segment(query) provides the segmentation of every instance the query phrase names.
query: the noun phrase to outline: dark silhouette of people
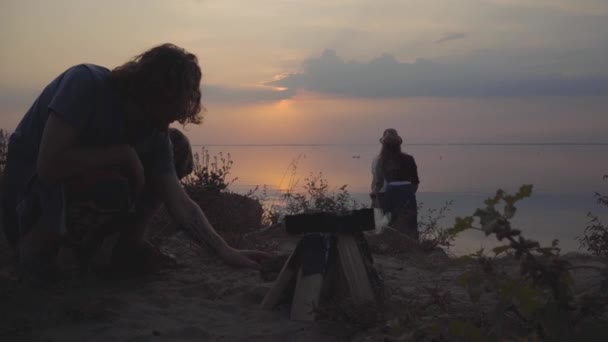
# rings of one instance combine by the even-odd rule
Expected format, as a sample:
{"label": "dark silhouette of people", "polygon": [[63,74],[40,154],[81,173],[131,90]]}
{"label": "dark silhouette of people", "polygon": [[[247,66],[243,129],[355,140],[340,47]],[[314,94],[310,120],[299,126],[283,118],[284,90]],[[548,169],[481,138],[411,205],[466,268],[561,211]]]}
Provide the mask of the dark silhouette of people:
{"label": "dark silhouette of people", "polygon": [[390,128],[385,130],[380,140],[382,146],[380,154],[375,158],[372,164],[372,172],[373,176],[371,196],[374,207],[381,207],[385,214],[390,214],[389,226],[417,240],[418,238],[416,193],[420,182],[418,175],[417,167],[414,157],[401,151],[402,139],[394,128]]}
{"label": "dark silhouette of people", "polygon": [[[113,250],[113,264],[123,269],[138,272],[154,271],[173,260],[144,239],[147,222],[163,202],[172,216],[197,242],[210,248],[226,263],[233,266],[256,268],[260,259],[268,256],[263,252],[233,249],[217,234],[198,205],[190,199],[179,180],[192,171],[192,151],[187,138],[177,130],[168,128],[172,122],[200,124],[202,110],[200,85],[201,73],[196,56],[173,44],[165,44],[150,49],[126,63],[111,70],[98,65],[82,64],[69,68],[46,86],[27,112],[10,138],[5,173],[3,199],[4,231],[17,257],[21,272],[39,274],[52,270],[56,253],[62,245],[72,246],[84,263],[108,234],[119,232],[120,236]],[[83,214],[90,223],[77,225],[71,223],[83,221]]]}

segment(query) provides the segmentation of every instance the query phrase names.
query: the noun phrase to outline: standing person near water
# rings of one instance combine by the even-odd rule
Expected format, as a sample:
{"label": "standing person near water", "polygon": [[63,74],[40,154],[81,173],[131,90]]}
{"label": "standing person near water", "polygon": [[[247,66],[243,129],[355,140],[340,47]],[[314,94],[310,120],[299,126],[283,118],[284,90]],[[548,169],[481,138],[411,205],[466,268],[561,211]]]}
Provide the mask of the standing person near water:
{"label": "standing person near water", "polygon": [[375,158],[372,164],[372,172],[373,176],[371,196],[374,207],[382,208],[384,212],[391,215],[389,225],[412,238],[417,240],[419,235],[417,224],[417,207],[416,194],[420,182],[414,157],[401,151],[401,145],[403,141],[395,129],[391,128],[385,130],[380,140],[382,147],[380,154]]}

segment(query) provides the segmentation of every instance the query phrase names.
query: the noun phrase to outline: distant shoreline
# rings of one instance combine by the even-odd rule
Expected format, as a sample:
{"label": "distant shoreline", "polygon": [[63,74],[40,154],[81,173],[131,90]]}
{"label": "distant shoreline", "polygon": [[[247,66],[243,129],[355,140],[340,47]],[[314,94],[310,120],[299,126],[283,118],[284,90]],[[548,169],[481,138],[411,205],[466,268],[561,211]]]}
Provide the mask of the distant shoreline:
{"label": "distant shoreline", "polygon": [[[608,142],[604,143],[575,143],[559,142],[537,143],[527,143],[522,143],[405,143],[409,146],[608,146]],[[305,147],[344,146],[376,146],[379,144],[351,144],[347,143],[333,144],[308,144],[304,143],[284,144],[222,144],[218,143],[202,144],[190,144],[193,146],[223,146],[246,147]]]}

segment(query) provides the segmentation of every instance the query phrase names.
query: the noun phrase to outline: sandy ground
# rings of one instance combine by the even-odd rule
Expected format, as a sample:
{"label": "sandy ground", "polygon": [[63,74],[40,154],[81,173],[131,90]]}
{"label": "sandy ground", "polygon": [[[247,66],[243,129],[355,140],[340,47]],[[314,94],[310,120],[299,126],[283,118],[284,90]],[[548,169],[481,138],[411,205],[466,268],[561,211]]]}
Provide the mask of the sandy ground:
{"label": "sandy ground", "polygon": [[[156,275],[126,279],[118,279],[97,275],[79,275],[69,272],[61,281],[44,288],[24,288],[5,272],[0,278],[0,314],[0,339],[14,341],[259,341],[345,341],[365,335],[345,323],[323,321],[311,323],[288,320],[289,307],[281,307],[273,311],[263,311],[257,308],[273,282],[264,281],[258,271],[233,269],[225,266],[213,256],[190,246],[188,239],[178,234],[165,243],[164,249],[174,254],[184,266],[174,270],[166,270]],[[452,277],[449,272],[437,272],[437,269],[409,268],[399,258],[381,258],[380,262],[389,284],[397,285],[405,291],[416,291],[417,283],[424,277],[430,283],[449,281]],[[286,253],[295,245],[293,239],[280,242],[278,253]]]}
{"label": "sandy ground", "polygon": [[258,271],[238,270],[224,266],[212,256],[187,247],[187,239],[177,237],[171,239],[166,247],[174,252],[181,251],[177,256],[184,264],[182,268],[164,271],[157,275],[127,279],[113,279],[96,275],[75,276],[43,289],[20,289],[15,281],[3,276],[1,300],[0,339],[20,341],[193,341],[209,340],[226,341],[341,341],[347,332],[327,324],[293,322],[287,319],[287,314],[279,310],[270,312],[258,310],[258,306],[272,282],[263,282]]}
{"label": "sandy ground", "polygon": [[[81,275],[70,273],[56,283],[38,289],[25,288],[6,272],[0,273],[0,340],[5,341],[316,341],[381,341],[382,329],[364,331],[340,322],[320,321],[312,323],[289,321],[287,306],[270,312],[257,309],[272,283],[263,280],[258,271],[233,269],[223,265],[213,256],[192,247],[186,237],[177,234],[167,240],[163,248],[175,255],[182,264],[181,268],[164,271],[152,276],[129,278],[115,278],[93,274]],[[422,255],[375,256],[376,264],[384,276],[385,286],[390,291],[387,310],[408,310],[402,304],[412,298],[420,305],[433,301],[432,288],[449,292],[451,306],[464,310],[471,305],[465,290],[456,285],[456,279],[472,265],[454,262],[440,252]],[[592,271],[580,270],[576,275],[576,280],[585,286],[596,282],[597,277]],[[293,240],[282,240],[277,243],[279,253],[287,253],[294,245]],[[574,257],[582,263],[599,263],[589,258]]]}

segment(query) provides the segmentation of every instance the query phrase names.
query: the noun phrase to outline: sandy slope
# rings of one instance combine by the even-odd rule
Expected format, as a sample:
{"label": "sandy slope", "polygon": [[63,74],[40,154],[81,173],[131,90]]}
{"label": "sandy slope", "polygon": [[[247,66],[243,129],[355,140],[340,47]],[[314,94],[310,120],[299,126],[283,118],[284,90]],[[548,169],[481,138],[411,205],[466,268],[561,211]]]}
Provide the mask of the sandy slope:
{"label": "sandy slope", "polygon": [[[271,312],[259,311],[258,306],[271,284],[263,281],[257,271],[237,270],[225,266],[212,256],[190,247],[187,239],[178,234],[168,240],[164,247],[182,261],[183,268],[164,271],[157,275],[127,279],[119,279],[94,275],[78,276],[72,273],[66,278],[46,288],[34,290],[18,287],[16,281],[5,275],[0,277],[0,340],[5,341],[316,341],[375,341],[381,338],[379,330],[359,331],[342,323],[322,322],[308,323],[289,321],[286,307]],[[398,304],[385,308],[398,314],[400,310],[408,310],[400,303],[413,299],[421,306],[434,300],[427,289],[449,290],[450,294],[450,305],[459,310],[466,310],[471,305],[464,290],[456,285],[456,279],[472,264],[455,263],[439,252],[424,255],[380,256],[376,260],[384,275],[386,287],[391,290],[389,302]],[[590,271],[581,270],[575,277],[588,287],[597,277]],[[293,247],[293,241],[282,241],[278,248],[284,252]],[[582,258],[581,263],[597,262]]]}
{"label": "sandy slope", "polygon": [[[80,276],[71,273],[71,277],[44,289],[26,289],[17,287],[17,282],[6,277],[1,277],[0,340],[33,341],[204,341],[343,341],[352,338],[355,330],[340,323],[322,322],[311,323],[295,322],[288,319],[288,308],[284,307],[271,312],[258,310],[258,306],[272,283],[263,281],[257,271],[237,270],[225,266],[212,256],[188,246],[188,239],[178,236],[170,239],[165,247],[177,256],[184,264],[184,268],[163,271],[159,275],[127,279],[114,279],[94,275]],[[396,258],[382,258],[381,262],[389,283],[398,284],[405,291],[413,290],[417,285],[415,279],[434,282],[445,276],[432,269],[411,269],[404,266],[403,262]],[[285,251],[293,247],[293,241],[284,241],[279,248]]]}
{"label": "sandy slope", "polygon": [[46,289],[36,290],[15,288],[17,283],[6,278],[2,279],[0,339],[31,341],[188,341],[192,340],[245,341],[340,341],[347,331],[325,324],[313,324],[289,321],[285,312],[278,311],[268,312],[258,310],[258,306],[271,284],[262,282],[258,271],[236,270],[222,265],[213,256],[204,254],[186,246],[187,240],[180,238],[172,238],[167,247],[185,264],[182,269],[162,271],[160,275],[128,279],[112,279],[96,276],[76,277],[64,280]]}

